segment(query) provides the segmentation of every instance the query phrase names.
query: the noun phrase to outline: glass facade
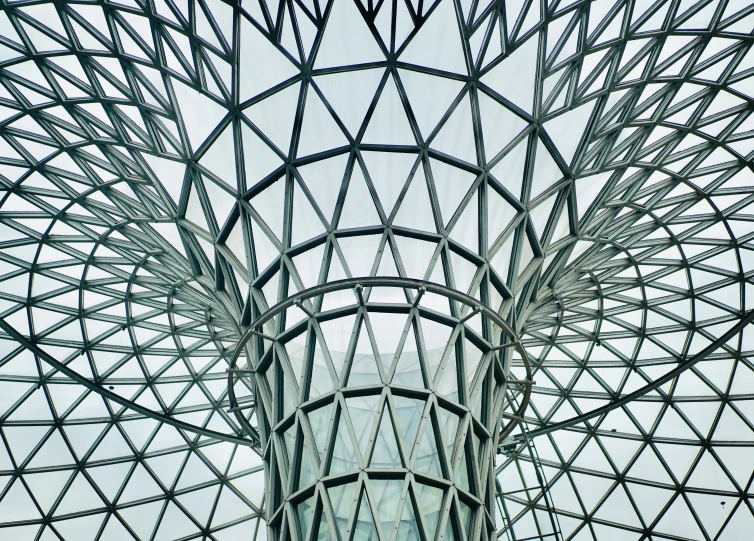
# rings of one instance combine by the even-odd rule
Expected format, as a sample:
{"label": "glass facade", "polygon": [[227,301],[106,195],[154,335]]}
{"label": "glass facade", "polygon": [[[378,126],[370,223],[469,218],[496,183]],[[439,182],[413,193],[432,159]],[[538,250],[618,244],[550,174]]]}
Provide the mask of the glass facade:
{"label": "glass facade", "polygon": [[[258,317],[240,344],[247,353],[231,368],[230,389],[238,378],[253,386],[267,476],[268,523],[275,539],[378,539],[420,540],[425,539],[488,539],[494,536],[494,458],[499,442],[512,431],[526,404],[509,413],[521,391],[506,395],[511,358],[525,359],[525,353],[510,327],[492,311],[485,308],[475,299],[422,281],[365,278],[336,282],[308,291]],[[511,386],[523,389],[528,400],[531,372],[527,364],[527,380],[515,380]],[[245,405],[231,397],[231,403],[240,415]],[[241,422],[253,426],[253,419],[247,415]],[[444,303],[447,314],[434,309]]]}
{"label": "glass facade", "polygon": [[[414,540],[741,541],[754,529],[754,441],[752,311],[754,169],[754,5],[744,0],[0,0],[0,539],[46,541]],[[409,281],[377,285],[374,278]]]}

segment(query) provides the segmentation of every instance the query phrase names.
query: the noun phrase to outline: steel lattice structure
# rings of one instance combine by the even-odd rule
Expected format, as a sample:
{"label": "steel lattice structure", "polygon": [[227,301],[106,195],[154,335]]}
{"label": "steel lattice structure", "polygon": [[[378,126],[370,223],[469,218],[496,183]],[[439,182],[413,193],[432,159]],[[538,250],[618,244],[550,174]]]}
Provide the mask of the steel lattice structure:
{"label": "steel lattice structure", "polygon": [[[254,439],[261,435],[267,478],[267,522],[274,539],[307,538],[403,539],[442,538],[488,539],[495,537],[495,484],[494,457],[502,440],[521,422],[531,393],[531,367],[516,333],[501,317],[476,299],[430,282],[400,278],[373,277],[333,281],[292,295],[255,319],[239,342],[228,373],[231,410]],[[240,381],[253,389],[255,401],[239,403],[233,391]],[[524,363],[525,380],[510,380],[510,364],[514,357]],[[434,310],[439,302],[448,303],[457,317]],[[257,426],[242,410],[256,409]],[[303,312],[308,316],[299,322],[295,312]],[[512,414],[504,411],[520,399]]]}
{"label": "steel lattice structure", "polygon": [[[89,539],[93,540],[266,539],[262,437],[253,426],[255,399],[250,378],[232,379],[232,405],[227,384],[235,346],[257,317],[299,292],[340,280],[380,276],[424,280],[465,294],[497,313],[519,337],[536,380],[523,424],[503,441],[497,459],[496,525],[499,539],[742,540],[754,527],[751,486],[754,469],[754,363],[751,359],[754,192],[754,6],[745,0],[242,0],[0,1],[0,537],[14,540]],[[464,318],[463,306],[426,294],[429,309],[454,322]],[[289,530],[291,541],[314,541],[318,528]],[[510,379],[524,380],[524,358],[510,357]],[[449,537],[470,541],[459,511]],[[514,416],[522,388],[510,391],[504,412]],[[410,539],[441,538],[424,521]],[[303,311],[274,332],[310,317]]]}

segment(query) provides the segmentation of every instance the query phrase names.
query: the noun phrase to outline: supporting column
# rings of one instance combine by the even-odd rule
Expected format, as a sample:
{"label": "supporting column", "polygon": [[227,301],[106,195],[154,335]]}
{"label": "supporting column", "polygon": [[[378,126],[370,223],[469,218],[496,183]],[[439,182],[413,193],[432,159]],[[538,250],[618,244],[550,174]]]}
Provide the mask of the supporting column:
{"label": "supporting column", "polygon": [[255,319],[238,347],[229,378],[230,400],[241,423],[250,424],[249,413],[236,398],[241,383],[253,388],[267,476],[265,500],[270,539],[292,541],[337,540],[404,541],[439,540],[472,541],[495,538],[494,457],[500,439],[510,432],[528,402],[530,370],[519,376],[524,398],[521,410],[506,414],[505,391],[509,376],[509,359],[514,355],[527,359],[520,344],[506,322],[475,299],[442,286],[409,279],[365,278],[329,283],[298,294]]}

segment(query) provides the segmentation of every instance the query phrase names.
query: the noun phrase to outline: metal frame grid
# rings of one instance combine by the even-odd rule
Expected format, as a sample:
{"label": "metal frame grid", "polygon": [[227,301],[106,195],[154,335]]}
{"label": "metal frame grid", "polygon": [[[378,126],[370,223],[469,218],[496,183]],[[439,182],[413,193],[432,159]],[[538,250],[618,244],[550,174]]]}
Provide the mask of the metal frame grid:
{"label": "metal frame grid", "polygon": [[[259,528],[263,486],[259,442],[247,435],[230,407],[225,383],[234,346],[246,325],[297,291],[346,277],[397,276],[432,281],[474,297],[493,309],[520,335],[539,382],[533,389],[526,421],[537,450],[501,463],[499,476],[504,493],[532,485],[524,467],[512,470],[504,465],[531,461],[548,495],[509,505],[501,533],[513,539],[544,538],[537,512],[556,513],[563,539],[739,539],[754,527],[750,350],[754,6],[740,0],[442,1],[266,0],[0,1],[0,531],[14,539],[245,539]],[[458,317],[451,302],[441,310]]]}
{"label": "metal frame grid", "polygon": [[[497,314],[472,297],[429,282],[397,278],[357,278],[331,282],[297,293],[256,318],[237,345],[228,378],[232,410],[254,438],[258,437],[254,419],[258,418],[267,470],[268,522],[276,539],[354,538],[409,539],[431,538],[485,539],[496,533],[487,531],[494,523],[494,480],[493,458],[499,444],[520,422],[530,394],[531,379],[510,381],[508,366],[515,350],[519,359],[528,358],[511,328]],[[450,300],[463,316],[454,319],[432,309],[440,298]],[[232,394],[240,381],[253,390],[254,402],[238,402]],[[508,413],[515,400],[520,406]]]}

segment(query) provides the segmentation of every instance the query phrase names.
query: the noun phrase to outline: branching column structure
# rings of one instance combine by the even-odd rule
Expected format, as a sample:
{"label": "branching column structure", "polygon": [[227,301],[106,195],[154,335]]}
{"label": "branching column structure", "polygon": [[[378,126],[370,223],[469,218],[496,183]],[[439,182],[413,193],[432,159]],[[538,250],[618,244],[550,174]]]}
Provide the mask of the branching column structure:
{"label": "branching column structure", "polygon": [[[495,539],[494,458],[501,437],[511,432],[526,405],[515,415],[503,413],[509,362],[515,350],[519,359],[526,357],[511,328],[496,314],[471,297],[431,283],[397,278],[365,278],[332,282],[291,297],[255,320],[236,352],[247,351],[229,372],[229,387],[232,391],[238,378],[253,378],[267,476],[266,491],[268,522],[274,540],[334,539],[419,541],[423,539],[468,540]],[[251,405],[230,397],[241,423],[249,423],[242,412]],[[512,383],[524,387],[527,400],[530,380]]]}
{"label": "branching column structure", "polygon": [[[511,433],[497,467],[500,538],[519,540],[563,539],[701,539],[739,541],[754,529],[752,363],[754,151],[754,4],[742,0],[0,0],[0,539],[262,540],[267,516],[283,541],[410,537],[463,541],[493,532],[485,467],[498,410],[494,386],[527,379],[525,358],[495,351],[503,339],[467,314],[488,307],[512,325],[537,375],[525,421],[534,433]],[[269,311],[313,287],[376,276],[427,281],[448,289],[418,298],[417,285],[386,286],[384,299],[370,286],[316,294],[264,324],[239,359],[238,372],[227,373],[236,343]],[[515,415],[529,386],[508,385],[501,415]],[[272,500],[263,501],[264,452]],[[442,386],[455,376],[458,395]]]}

